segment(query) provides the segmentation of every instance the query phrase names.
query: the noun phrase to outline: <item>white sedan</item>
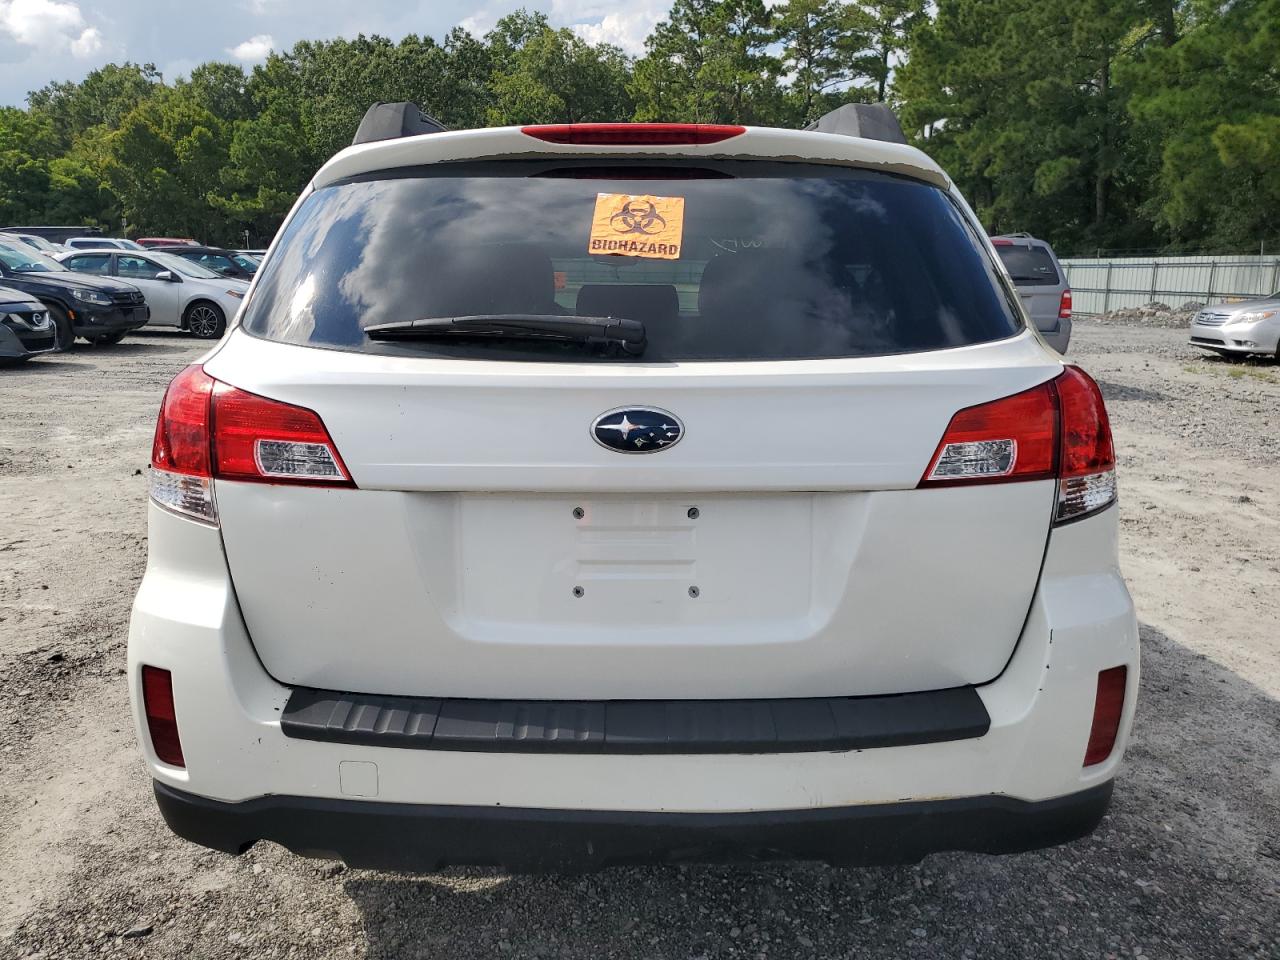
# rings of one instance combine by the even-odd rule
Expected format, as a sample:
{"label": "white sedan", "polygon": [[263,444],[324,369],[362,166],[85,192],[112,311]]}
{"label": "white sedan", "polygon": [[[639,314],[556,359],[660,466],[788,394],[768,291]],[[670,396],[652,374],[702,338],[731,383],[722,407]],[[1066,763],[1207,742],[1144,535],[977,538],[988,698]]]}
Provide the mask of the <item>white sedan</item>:
{"label": "white sedan", "polygon": [[150,308],[149,326],[167,326],[187,330],[198,338],[215,339],[222,337],[229,319],[235,315],[248,289],[248,282],[225,277],[181,257],[161,252],[141,252],[100,249],[91,251],[70,251],[55,258],[74,271],[117,277],[137,286],[143,293]]}

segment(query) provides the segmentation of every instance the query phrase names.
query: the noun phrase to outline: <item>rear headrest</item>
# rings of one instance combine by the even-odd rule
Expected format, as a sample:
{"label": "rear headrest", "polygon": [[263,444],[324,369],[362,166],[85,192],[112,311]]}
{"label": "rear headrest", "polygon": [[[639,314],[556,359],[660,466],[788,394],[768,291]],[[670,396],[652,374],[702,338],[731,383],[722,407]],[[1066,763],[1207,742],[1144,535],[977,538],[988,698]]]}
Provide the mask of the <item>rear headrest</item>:
{"label": "rear headrest", "polygon": [[443,316],[485,314],[546,313],[561,313],[555,303],[554,274],[550,257],[538,246],[531,244],[497,244],[484,246],[441,249],[426,262],[432,278],[428,288],[430,315]]}
{"label": "rear headrest", "polygon": [[580,316],[603,316],[643,321],[667,321],[676,319],[679,312],[678,296],[674,286],[669,284],[586,284],[581,287],[576,302],[576,313]]}

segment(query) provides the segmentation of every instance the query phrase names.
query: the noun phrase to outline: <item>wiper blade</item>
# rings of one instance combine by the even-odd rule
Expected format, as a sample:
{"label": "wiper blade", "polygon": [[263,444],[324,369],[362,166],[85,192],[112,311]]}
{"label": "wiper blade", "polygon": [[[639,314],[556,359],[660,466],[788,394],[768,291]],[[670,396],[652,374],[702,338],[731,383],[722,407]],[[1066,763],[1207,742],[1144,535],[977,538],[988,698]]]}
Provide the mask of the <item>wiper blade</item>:
{"label": "wiper blade", "polygon": [[376,324],[365,328],[366,335],[375,340],[407,340],[452,337],[491,337],[499,339],[530,339],[566,341],[594,345],[613,345],[634,356],[642,353],[646,345],[645,326],[638,320],[598,316],[568,316],[533,314],[493,314],[450,317],[436,317]]}

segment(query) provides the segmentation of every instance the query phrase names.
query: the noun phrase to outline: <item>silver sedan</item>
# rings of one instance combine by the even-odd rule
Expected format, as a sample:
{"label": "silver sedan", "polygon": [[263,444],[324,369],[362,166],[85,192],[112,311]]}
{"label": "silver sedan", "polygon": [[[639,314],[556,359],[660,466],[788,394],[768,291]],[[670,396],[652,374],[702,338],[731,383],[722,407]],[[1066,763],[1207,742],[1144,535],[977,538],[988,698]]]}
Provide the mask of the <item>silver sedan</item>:
{"label": "silver sedan", "polygon": [[1190,326],[1190,344],[1204,349],[1214,351],[1224,356],[1258,354],[1277,356],[1280,361],[1280,292],[1266,298],[1229,304],[1217,304],[1206,307],[1196,314]]}

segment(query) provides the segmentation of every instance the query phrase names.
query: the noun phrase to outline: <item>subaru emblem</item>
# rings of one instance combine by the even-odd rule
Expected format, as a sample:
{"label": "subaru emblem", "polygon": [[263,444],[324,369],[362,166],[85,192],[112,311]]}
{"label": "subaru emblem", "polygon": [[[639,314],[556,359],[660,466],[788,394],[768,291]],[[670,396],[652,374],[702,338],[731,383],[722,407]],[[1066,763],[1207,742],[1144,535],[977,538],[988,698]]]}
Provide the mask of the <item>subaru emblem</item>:
{"label": "subaru emblem", "polygon": [[675,445],[683,435],[683,425],[679,419],[669,412],[658,408],[640,407],[626,407],[609,411],[596,418],[591,427],[592,438],[603,447],[621,453],[654,453]]}

